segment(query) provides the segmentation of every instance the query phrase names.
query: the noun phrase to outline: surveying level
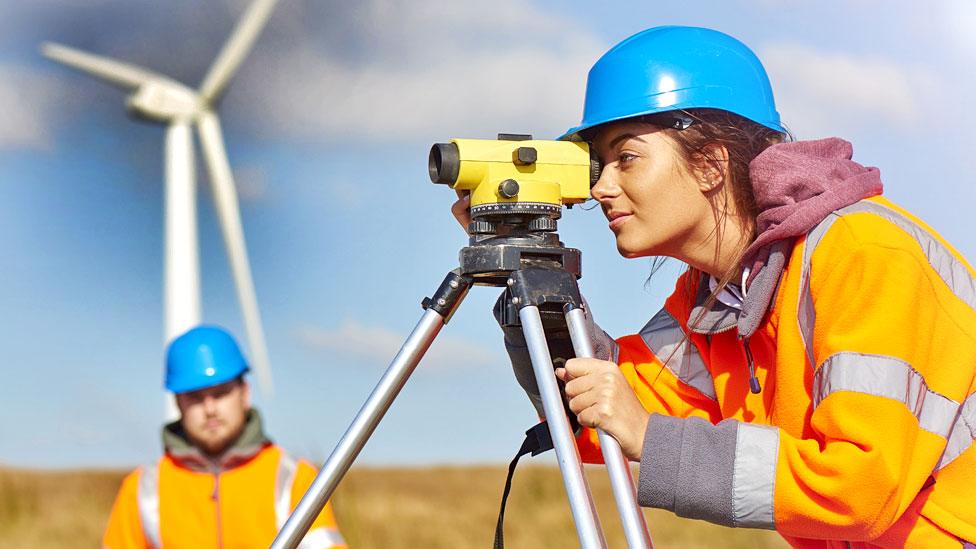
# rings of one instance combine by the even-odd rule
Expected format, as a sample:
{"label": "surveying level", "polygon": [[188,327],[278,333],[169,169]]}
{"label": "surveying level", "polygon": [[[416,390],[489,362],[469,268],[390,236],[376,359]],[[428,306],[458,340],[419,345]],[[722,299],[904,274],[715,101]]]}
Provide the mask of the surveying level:
{"label": "surveying level", "polygon": [[[546,329],[568,329],[576,357],[594,356],[577,281],[581,274],[580,250],[564,247],[555,230],[562,207],[585,201],[591,184],[599,174],[586,143],[533,141],[530,136],[500,135],[498,141],[454,139],[448,144],[434,144],[429,157],[430,180],[472,193],[470,241],[459,253],[459,268],[449,272],[432,297],[423,299],[423,315],[352,422],[272,544],[271,549],[295,549],[442,328],[449,321],[472,285],[505,287],[502,325],[521,327],[525,339],[581,546],[586,549],[607,547],[591,496],[546,341]],[[651,549],[652,544],[639,507],[629,465],[615,438],[597,429],[600,445],[629,548]]]}
{"label": "surveying level", "polygon": [[568,207],[586,201],[590,196],[590,189],[599,176],[599,164],[585,142],[534,140],[530,135],[512,134],[498,134],[498,140],[453,139],[448,143],[437,143],[431,148],[428,165],[431,179],[434,183],[446,184],[457,191],[470,191],[472,224],[467,228],[470,235],[493,234],[499,231],[498,223],[519,223],[522,216],[527,218],[525,225],[532,230],[555,231],[555,220],[560,217],[563,204]]}

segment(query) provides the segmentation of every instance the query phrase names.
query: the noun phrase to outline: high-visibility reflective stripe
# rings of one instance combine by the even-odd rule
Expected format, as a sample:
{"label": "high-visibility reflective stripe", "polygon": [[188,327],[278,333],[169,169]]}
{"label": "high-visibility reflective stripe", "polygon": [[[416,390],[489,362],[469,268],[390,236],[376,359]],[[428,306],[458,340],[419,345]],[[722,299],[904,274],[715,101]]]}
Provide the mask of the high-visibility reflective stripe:
{"label": "high-visibility reflective stripe", "polygon": [[282,450],[278,465],[275,484],[275,494],[274,498],[277,530],[281,529],[285,523],[291,512],[291,492],[297,470],[297,462],[290,456]]}
{"label": "high-visibility reflective stripe", "polygon": [[813,330],[816,316],[813,304],[810,283],[811,260],[813,253],[820,241],[838,217],[838,211],[828,216],[808,233],[805,241],[801,274],[800,290],[797,316],[801,338],[804,343],[810,366],[814,368],[817,364],[814,356],[813,347]]}
{"label": "high-visibility reflective stripe", "polygon": [[874,214],[884,218],[906,232],[918,242],[928,262],[953,293],[971,308],[976,309],[976,282],[965,264],[961,261],[942,243],[926,230],[910,219],[892,209],[876,203],[867,201],[862,201],[839,210],[841,214],[865,212]]}
{"label": "high-visibility reflective stripe", "polygon": [[770,426],[740,423],[737,431],[733,475],[733,524],[737,527],[745,527],[775,529],[774,502],[774,493],[779,443],[779,429]]}
{"label": "high-visibility reflective stripe", "polygon": [[161,542],[159,512],[159,473],[157,464],[142,467],[139,479],[137,493],[137,500],[140,518],[145,536],[152,547],[156,549],[161,548]]}
{"label": "high-visibility reflective stripe", "polygon": [[685,335],[679,324],[667,310],[662,309],[641,329],[640,334],[646,345],[673,374],[682,382],[696,389],[712,400],[716,400],[714,382],[711,375],[700,356],[697,349]]}
{"label": "high-visibility reflective stripe", "polygon": [[811,365],[816,365],[812,349],[813,331],[815,316],[810,288],[810,275],[812,254],[829,228],[843,215],[857,213],[868,213],[882,217],[910,235],[918,244],[930,265],[956,297],[976,311],[976,281],[965,264],[961,261],[942,243],[926,230],[910,219],[898,212],[880,204],[868,201],[861,201],[838,210],[830,215],[808,233],[804,247],[798,315],[801,336],[804,342]]}
{"label": "high-visibility reflective stripe", "polygon": [[300,549],[329,549],[335,547],[346,547],[345,540],[337,529],[320,527],[312,529],[307,533],[298,547]]}
{"label": "high-visibility reflective stripe", "polygon": [[947,465],[972,446],[976,440],[976,393],[969,396],[963,403],[950,431],[945,451],[936,469],[940,470]]}
{"label": "high-visibility reflective stripe", "polygon": [[890,399],[903,403],[918,420],[921,429],[942,437],[948,437],[959,408],[959,403],[929,389],[923,377],[907,363],[894,357],[845,352],[829,356],[814,374],[812,393],[814,409],[829,395],[844,391],[861,393]]}

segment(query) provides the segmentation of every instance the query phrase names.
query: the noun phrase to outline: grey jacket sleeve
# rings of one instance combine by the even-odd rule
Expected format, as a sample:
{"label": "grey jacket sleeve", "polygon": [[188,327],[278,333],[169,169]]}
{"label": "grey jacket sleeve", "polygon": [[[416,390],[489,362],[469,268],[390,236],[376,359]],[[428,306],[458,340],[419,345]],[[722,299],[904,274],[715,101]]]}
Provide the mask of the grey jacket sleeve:
{"label": "grey jacket sleeve", "polygon": [[749,424],[730,419],[714,425],[700,418],[676,418],[652,413],[645,435],[638,482],[638,498],[640,505],[671,510],[679,516],[704,520],[726,526],[774,529],[773,494],[779,443],[778,428]]}

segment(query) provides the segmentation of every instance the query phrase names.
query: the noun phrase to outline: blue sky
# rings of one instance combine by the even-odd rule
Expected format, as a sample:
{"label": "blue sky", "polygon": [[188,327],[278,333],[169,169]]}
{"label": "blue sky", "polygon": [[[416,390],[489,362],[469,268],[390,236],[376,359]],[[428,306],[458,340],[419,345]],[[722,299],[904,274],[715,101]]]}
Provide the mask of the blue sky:
{"label": "blue sky", "polygon": [[[501,131],[552,137],[578,122],[587,68],[612,44],[644,28],[667,23],[716,27],[749,43],[768,67],[782,117],[800,139],[838,135],[854,142],[855,159],[880,168],[888,196],[923,217],[970,258],[976,257],[971,129],[976,126],[971,100],[976,96],[976,10],[970,2],[793,1],[557,2],[348,2],[283,0],[229,89],[219,110],[242,201],[242,215],[276,383],[275,399],[258,398],[273,437],[294,452],[319,461],[327,455],[420,315],[419,303],[455,265],[466,239],[448,211],[454,193],[427,180],[426,157],[431,143],[455,137],[490,137]],[[246,2],[41,0],[29,3],[0,0],[0,328],[0,463],[33,467],[129,466],[157,456],[162,407],[162,128],[127,118],[120,90],[49,62],[36,52],[40,41],[52,40],[141,65],[197,86]],[[478,287],[444,331],[361,455],[360,464],[498,463],[510,459],[535,415],[510,373],[490,309],[497,291]],[[560,222],[564,243],[583,249],[583,289],[598,320],[611,335],[638,330],[666,298],[679,266],[673,264],[645,285],[649,263],[620,259],[599,210],[573,209]],[[242,333],[242,325],[205,178],[201,169],[199,206],[204,319]]]}

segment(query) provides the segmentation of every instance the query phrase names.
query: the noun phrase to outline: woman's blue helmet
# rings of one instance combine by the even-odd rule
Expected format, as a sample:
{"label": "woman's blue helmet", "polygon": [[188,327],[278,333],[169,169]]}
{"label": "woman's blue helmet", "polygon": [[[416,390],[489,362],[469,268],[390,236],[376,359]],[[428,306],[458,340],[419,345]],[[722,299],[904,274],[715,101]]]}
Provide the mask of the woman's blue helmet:
{"label": "woman's blue helmet", "polygon": [[165,388],[177,394],[201,389],[221,384],[235,379],[243,375],[249,368],[234,338],[225,330],[216,326],[201,325],[191,329],[173,340],[167,349]]}
{"label": "woman's blue helmet", "polygon": [[588,75],[583,117],[579,125],[568,130],[560,139],[582,140],[580,133],[601,124],[632,117],[685,109],[710,108],[728,111],[780,132],[787,132],[781,125],[767,74],[758,58],[745,44],[721,32],[703,28],[676,26],[662,26],[645,30],[626,39],[612,48],[595,63]]}

